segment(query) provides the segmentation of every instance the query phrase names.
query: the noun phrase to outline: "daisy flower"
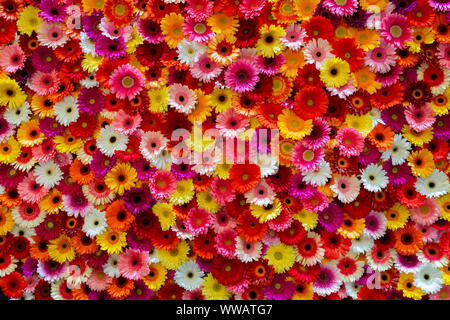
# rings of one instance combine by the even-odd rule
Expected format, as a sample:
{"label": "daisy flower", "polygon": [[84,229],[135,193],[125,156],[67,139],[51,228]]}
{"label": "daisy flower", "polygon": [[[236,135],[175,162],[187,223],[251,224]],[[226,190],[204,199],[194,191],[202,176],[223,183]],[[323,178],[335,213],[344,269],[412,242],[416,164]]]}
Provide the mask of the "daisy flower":
{"label": "daisy flower", "polygon": [[360,182],[355,175],[351,176],[337,175],[334,180],[334,184],[329,187],[337,196],[340,201],[344,203],[349,203],[355,200],[359,194],[360,188]]}
{"label": "daisy flower", "polygon": [[386,187],[389,181],[385,171],[382,168],[382,167],[376,164],[369,164],[365,169],[361,171],[360,177],[363,184],[364,188],[371,192],[378,192],[382,189]]}
{"label": "daisy flower", "polygon": [[238,60],[230,65],[227,70],[225,74],[225,82],[232,90],[240,93],[249,91],[253,90],[256,84],[259,79],[255,66],[243,60]]}
{"label": "daisy flower", "polygon": [[249,120],[242,114],[235,111],[235,109],[231,108],[222,113],[217,116],[216,126],[219,130],[220,134],[227,138],[231,138],[236,137],[245,130],[249,123]]}
{"label": "daisy flower", "polygon": [[205,273],[200,268],[198,264],[194,261],[190,260],[180,265],[180,266],[176,271],[174,277],[175,282],[183,288],[188,291],[192,291],[201,287],[203,283],[204,279],[203,278]]}
{"label": "daisy flower", "polygon": [[171,85],[169,89],[169,105],[174,108],[181,113],[188,113],[192,112],[197,102],[197,96],[193,90],[189,89],[189,87],[178,83],[174,83],[176,84]]}
{"label": "daisy flower", "polygon": [[415,183],[415,187],[418,192],[422,195],[426,196],[428,198],[432,198],[439,197],[446,194],[450,191],[450,185],[449,180],[447,175],[438,169],[434,169],[432,173],[428,177],[424,178],[425,177],[419,177]]}
{"label": "daisy flower", "polygon": [[97,139],[97,145],[99,149],[104,155],[112,157],[116,150],[121,151],[126,150],[128,142],[128,136],[115,130],[113,125],[108,125],[100,129],[99,137]]}
{"label": "daisy flower", "polygon": [[428,263],[421,266],[418,271],[414,275],[414,284],[428,294],[433,294],[439,291],[443,284],[442,275],[442,271],[432,264]]}
{"label": "daisy flower", "polygon": [[144,78],[137,68],[132,66],[128,64],[124,64],[116,68],[113,72],[109,79],[109,84],[113,93],[120,99],[124,99],[126,98],[130,100],[136,97],[143,88],[144,84]]}
{"label": "daisy flower", "polygon": [[304,48],[303,52],[306,62],[315,65],[317,69],[320,69],[323,63],[328,60],[336,56],[331,52],[332,48],[329,42],[324,39],[319,38],[317,39],[313,39],[308,42]]}

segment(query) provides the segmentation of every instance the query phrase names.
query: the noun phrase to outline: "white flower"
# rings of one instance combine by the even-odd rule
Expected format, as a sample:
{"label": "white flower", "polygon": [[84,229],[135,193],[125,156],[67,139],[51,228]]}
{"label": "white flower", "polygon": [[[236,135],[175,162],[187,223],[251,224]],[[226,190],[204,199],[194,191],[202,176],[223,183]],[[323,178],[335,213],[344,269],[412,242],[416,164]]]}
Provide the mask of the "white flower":
{"label": "white flower", "polygon": [[81,32],[80,34],[80,38],[81,40],[79,44],[84,54],[85,53],[87,55],[97,56],[95,49],[95,41],[91,40],[85,32]]}
{"label": "white flower", "polygon": [[176,83],[169,86],[169,106],[175,108],[178,112],[187,114],[191,113],[195,106],[197,102],[197,96],[194,91],[189,88],[188,86]]}
{"label": "white flower", "polygon": [[442,196],[448,193],[450,189],[450,185],[448,177],[445,173],[435,168],[432,173],[426,178],[422,177],[418,177],[418,178],[415,184],[415,187],[418,192],[428,198],[437,198]]}
{"label": "white flower", "polygon": [[184,38],[177,46],[178,60],[182,63],[184,63],[190,66],[191,66],[197,61],[199,56],[205,52],[206,52],[206,46],[202,45],[195,41],[188,41]]}
{"label": "white flower", "polygon": [[118,262],[119,258],[118,255],[110,255],[107,262],[103,265],[103,271],[108,275],[111,277],[119,277],[122,275],[121,274],[118,268]]}
{"label": "white flower", "polygon": [[55,118],[57,122],[64,126],[68,126],[71,122],[76,122],[79,117],[79,110],[76,104],[76,98],[71,96],[65,96],[64,99],[54,104],[54,112]]}
{"label": "white flower", "polygon": [[113,156],[116,150],[123,151],[127,148],[128,140],[128,136],[119,132],[115,131],[113,125],[108,125],[103,128],[100,131],[99,137],[97,139],[97,145],[100,151],[107,156]]}
{"label": "white flower", "polygon": [[334,184],[329,187],[337,195],[339,200],[343,203],[349,203],[355,200],[359,194],[360,188],[360,182],[355,175],[349,176],[337,175],[335,178]]}
{"label": "white flower", "polygon": [[351,240],[352,244],[350,248],[350,251],[360,254],[363,254],[370,251],[374,244],[374,240],[368,236],[364,234],[362,234],[359,238]]}
{"label": "white flower", "polygon": [[324,186],[332,176],[331,174],[331,170],[330,166],[328,162],[324,160],[322,160],[320,164],[318,166],[316,170],[312,171],[310,171],[302,172],[303,178],[305,182],[314,186]]}
{"label": "white flower", "polygon": [[429,264],[425,264],[420,267],[418,271],[414,275],[414,285],[420,288],[427,294],[433,294],[439,291],[443,285],[442,272],[434,265],[430,263]]}
{"label": "white flower", "polygon": [[256,261],[260,258],[262,251],[262,244],[261,242],[249,243],[243,240],[239,237],[236,237],[236,254],[237,258],[245,263],[251,262],[252,261]]}
{"label": "white flower", "polygon": [[403,164],[408,157],[411,149],[411,144],[400,134],[396,134],[394,137],[393,143],[390,149],[387,150],[382,153],[381,157],[383,161],[388,161],[391,157],[392,164],[395,166]]}
{"label": "white flower", "polygon": [[187,290],[191,291],[201,287],[204,280],[202,277],[204,276],[204,272],[200,269],[196,262],[191,260],[184,263],[176,270],[174,278],[175,282],[182,287]]}
{"label": "white flower", "polygon": [[105,213],[95,208],[93,208],[89,213],[85,215],[84,219],[84,223],[82,228],[83,232],[85,232],[87,236],[93,238],[97,235],[102,233],[106,230],[107,224],[106,220]]}
{"label": "white flower", "polygon": [[8,108],[5,110],[3,115],[5,120],[14,125],[19,125],[23,122],[29,120],[32,113],[30,109],[30,106],[28,102],[25,102],[23,105],[17,108]]}
{"label": "white flower", "polygon": [[141,140],[139,148],[141,153],[144,158],[152,162],[166,146],[168,139],[164,137],[164,135],[159,131],[148,131],[143,134]]}
{"label": "white flower", "polygon": [[256,156],[256,164],[260,167],[261,177],[262,178],[264,178],[274,174],[278,171],[279,165],[279,164],[275,156],[271,153],[257,153]]}
{"label": "white flower", "polygon": [[52,161],[48,161],[46,162],[40,163],[35,167],[34,172],[36,178],[36,182],[44,187],[48,189],[52,188],[59,183],[59,182],[63,177],[63,173],[57,164]]}
{"label": "white flower", "polygon": [[378,192],[382,189],[386,187],[389,181],[385,171],[382,168],[382,167],[376,164],[370,164],[363,170],[360,176],[361,180],[363,184],[364,188],[371,192]]}

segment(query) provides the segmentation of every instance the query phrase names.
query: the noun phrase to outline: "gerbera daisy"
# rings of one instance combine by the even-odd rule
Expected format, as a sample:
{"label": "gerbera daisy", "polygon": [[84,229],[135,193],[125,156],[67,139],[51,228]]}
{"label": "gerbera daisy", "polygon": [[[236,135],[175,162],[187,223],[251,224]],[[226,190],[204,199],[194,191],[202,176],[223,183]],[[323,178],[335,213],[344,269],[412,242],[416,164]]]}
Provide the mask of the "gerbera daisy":
{"label": "gerbera daisy", "polygon": [[142,89],[144,85],[144,78],[140,72],[134,67],[128,64],[124,64],[116,68],[113,72],[109,79],[109,84],[113,93],[119,98],[124,99],[126,98],[130,100],[136,97],[136,96]]}

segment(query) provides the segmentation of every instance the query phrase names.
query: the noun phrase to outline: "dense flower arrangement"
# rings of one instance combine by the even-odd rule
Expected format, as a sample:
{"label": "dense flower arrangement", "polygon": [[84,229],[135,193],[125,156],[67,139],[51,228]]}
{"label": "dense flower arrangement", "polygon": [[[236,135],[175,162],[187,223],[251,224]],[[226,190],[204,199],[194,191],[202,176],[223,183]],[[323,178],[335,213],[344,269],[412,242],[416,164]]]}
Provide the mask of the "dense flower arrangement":
{"label": "dense flower arrangement", "polygon": [[[449,190],[450,86],[450,2],[443,0],[181,0],[0,0],[0,289],[11,299],[360,299],[450,299],[450,197]],[[219,153],[219,140],[233,153]]]}

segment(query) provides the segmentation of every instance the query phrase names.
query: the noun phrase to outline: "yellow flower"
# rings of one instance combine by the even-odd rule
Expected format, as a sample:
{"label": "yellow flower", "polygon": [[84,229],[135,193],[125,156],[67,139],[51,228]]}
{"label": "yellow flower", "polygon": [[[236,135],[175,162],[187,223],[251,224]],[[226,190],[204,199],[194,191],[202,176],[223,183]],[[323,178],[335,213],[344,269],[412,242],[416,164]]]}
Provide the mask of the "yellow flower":
{"label": "yellow flower", "polygon": [[239,23],[237,17],[238,16],[233,16],[225,14],[225,13],[220,12],[215,14],[208,18],[207,23],[211,28],[211,30],[217,34],[222,34],[220,33],[229,34],[234,34],[238,29]]}
{"label": "yellow flower", "polygon": [[313,127],[311,119],[305,120],[296,115],[294,111],[286,108],[278,117],[278,126],[280,129],[282,136],[289,139],[300,140],[307,135],[311,133]]}
{"label": "yellow flower", "polygon": [[174,49],[177,47],[178,43],[182,41],[184,37],[183,30],[184,17],[180,14],[176,14],[175,12],[171,12],[171,13],[166,15],[161,21],[161,28],[162,32],[165,36],[165,40],[169,47],[169,48]]}
{"label": "yellow flower", "polygon": [[212,106],[210,97],[204,93],[201,89],[195,89],[194,92],[196,93],[197,97],[197,103],[195,107],[187,117],[189,121],[193,123],[198,122],[204,122],[211,114]]}
{"label": "yellow flower", "polygon": [[400,228],[403,228],[406,224],[410,215],[409,209],[405,206],[397,202],[390,209],[385,212],[385,216],[387,220],[386,228],[394,231]]}
{"label": "yellow flower", "polygon": [[89,14],[93,12],[95,9],[100,10],[104,8],[105,1],[103,0],[82,0],[82,9],[84,12]]}
{"label": "yellow flower", "polygon": [[22,90],[19,85],[16,81],[8,78],[2,78],[0,81],[0,105],[6,105],[10,108],[16,108],[21,106],[25,103],[27,96]]}
{"label": "yellow flower", "polygon": [[298,221],[301,222],[306,231],[310,231],[317,227],[318,221],[318,214],[315,212],[304,209],[301,210],[301,211],[293,215],[293,218]]}
{"label": "yellow flower", "polygon": [[21,147],[19,143],[17,142],[13,136],[10,136],[8,140],[2,143],[0,143],[0,163],[7,164],[9,164],[13,162],[18,158],[21,153]]}
{"label": "yellow flower", "polygon": [[153,112],[162,113],[166,112],[168,110],[169,96],[169,89],[167,86],[163,86],[160,88],[153,89],[148,91],[148,95],[150,99],[150,101],[149,110]]}
{"label": "yellow flower", "polygon": [[254,217],[258,218],[260,223],[264,223],[270,220],[274,219],[280,215],[282,210],[281,203],[277,198],[274,198],[273,203],[265,206],[259,206],[255,204],[251,204],[250,207],[251,213]]}
{"label": "yellow flower", "polygon": [[98,69],[103,59],[103,56],[94,56],[90,54],[84,54],[84,58],[82,60],[81,64],[82,68],[90,73],[96,72]]}
{"label": "yellow flower", "polygon": [[354,85],[358,88],[368,92],[369,94],[373,94],[377,90],[381,88],[381,83],[377,82],[375,79],[375,73],[371,72],[369,67],[363,67],[353,73]]}
{"label": "yellow flower", "polygon": [[448,194],[437,199],[441,209],[441,218],[445,220],[450,221],[450,193],[448,193]]}
{"label": "yellow flower", "polygon": [[270,246],[265,254],[264,259],[268,260],[268,264],[274,267],[275,273],[282,273],[290,269],[293,265],[295,263],[296,255],[294,247],[290,246],[281,243],[274,246]]}
{"label": "yellow flower", "polygon": [[126,52],[129,54],[133,54],[136,50],[139,45],[143,44],[144,40],[137,27],[134,27],[132,31],[130,40],[126,43]]}
{"label": "yellow flower", "polygon": [[409,155],[407,159],[409,165],[414,176],[419,177],[417,176],[427,177],[434,171],[435,165],[433,155],[429,150],[425,149],[419,149],[421,150],[412,151]]}
{"label": "yellow flower", "polygon": [[414,274],[412,273],[401,273],[399,277],[399,280],[397,286],[397,290],[402,291],[404,297],[411,298],[415,300],[420,300],[424,294],[423,290],[419,288],[414,285]]}
{"label": "yellow flower", "polygon": [[419,53],[421,50],[421,45],[424,44],[430,44],[434,42],[434,35],[431,27],[426,27],[422,28],[417,28],[413,30],[412,35],[412,40],[405,43],[407,47],[408,47],[410,52],[415,53]]}
{"label": "yellow flower", "polygon": [[300,21],[301,20],[306,21],[310,19],[313,15],[317,6],[320,2],[320,0],[294,0],[293,2],[295,11]]}
{"label": "yellow flower", "polygon": [[257,53],[264,57],[272,58],[276,55],[281,54],[283,47],[280,39],[286,35],[286,31],[280,26],[274,24],[270,25],[264,24],[260,29],[260,37],[256,44]]}
{"label": "yellow flower", "polygon": [[[416,131],[409,127],[409,125],[404,125],[402,129],[402,135],[413,145],[417,147],[423,147],[424,144],[430,142],[433,138],[433,127],[431,127],[425,130],[420,132],[416,132]],[[438,125],[440,124],[436,124],[434,125]]]}
{"label": "yellow flower", "polygon": [[127,245],[126,240],[126,232],[113,231],[109,226],[104,232],[96,236],[96,243],[100,246],[101,250],[107,251],[108,254],[112,254],[116,255],[122,252],[124,247]]}
{"label": "yellow flower", "polygon": [[19,19],[17,21],[17,26],[18,30],[21,34],[25,34],[29,36],[34,32],[38,33],[37,32],[43,20],[39,16],[40,9],[30,5],[25,7],[20,15]]}
{"label": "yellow flower", "polygon": [[344,220],[341,226],[337,231],[337,233],[341,235],[345,238],[351,239],[355,239],[360,237],[365,227],[365,220],[363,219],[354,219],[347,214],[345,214],[344,219]]}
{"label": "yellow flower", "polygon": [[112,192],[119,195],[123,195],[125,191],[130,189],[136,185],[137,179],[137,172],[128,162],[126,163],[119,162],[106,174],[105,178],[105,182]]}
{"label": "yellow flower", "polygon": [[186,179],[188,180],[181,180],[177,181],[177,186],[174,192],[171,196],[169,200],[170,200],[170,202],[176,205],[182,205],[189,202],[193,197],[195,193],[193,183],[191,179]]}
{"label": "yellow flower", "polygon": [[232,293],[227,290],[227,287],[219,283],[218,280],[213,277],[211,273],[207,273],[209,274],[204,278],[204,280],[202,284],[202,293],[208,301],[209,300],[228,300],[232,297]]}
{"label": "yellow flower", "polygon": [[172,205],[168,203],[157,202],[152,208],[153,213],[158,217],[161,227],[162,231],[168,231],[171,226],[175,225],[176,221],[176,216]]}
{"label": "yellow flower", "polygon": [[83,140],[75,138],[67,129],[63,136],[55,136],[53,140],[56,146],[56,150],[61,153],[76,153],[83,145]]}
{"label": "yellow flower", "polygon": [[290,78],[294,78],[297,76],[299,68],[302,68],[305,63],[304,56],[302,52],[303,51],[293,51],[289,49],[282,54],[285,56],[286,62],[282,65],[280,70],[283,75],[288,77]]}
{"label": "yellow flower", "polygon": [[39,123],[37,119],[22,122],[20,126],[17,131],[17,136],[18,142],[22,145],[26,147],[31,147],[39,144],[43,142],[45,135],[40,132]]}
{"label": "yellow flower", "polygon": [[320,69],[320,78],[326,86],[331,87],[341,87],[347,84],[348,80],[350,76],[350,67],[348,63],[340,58],[336,57],[335,58],[327,59],[323,64]]}
{"label": "yellow flower", "polygon": [[215,109],[216,112],[219,113],[223,112],[232,107],[231,100],[232,95],[233,93],[231,89],[225,88],[215,88],[210,95],[212,105]]}
{"label": "yellow flower", "polygon": [[48,253],[51,259],[59,263],[63,263],[67,261],[70,261],[74,259],[76,255],[75,251],[72,245],[71,239],[67,236],[62,234],[57,238],[49,241],[48,248]]}
{"label": "yellow flower", "polygon": [[219,164],[218,164],[215,170],[215,173],[219,178],[224,179],[229,179],[229,172],[233,164],[221,163]]}
{"label": "yellow flower", "polygon": [[175,270],[179,268],[181,264],[182,264],[188,260],[188,256],[190,248],[186,241],[180,241],[178,245],[175,249],[171,250],[157,250],[157,256],[163,266],[170,270]]}
{"label": "yellow flower", "polygon": [[149,274],[143,277],[143,280],[147,287],[154,291],[158,291],[162,286],[167,278],[167,269],[160,263],[153,263],[149,265],[149,270],[150,268]]}
{"label": "yellow flower", "polygon": [[436,95],[432,97],[431,105],[435,114],[438,116],[446,115],[449,113],[450,107],[450,87],[445,90],[443,94]]}
{"label": "yellow flower", "polygon": [[199,208],[207,210],[209,212],[213,213],[217,213],[221,208],[221,207],[215,200],[213,196],[212,197],[209,191],[202,191],[204,192],[199,192],[196,194],[197,200],[197,205]]}
{"label": "yellow flower", "polygon": [[360,5],[363,10],[367,10],[373,13],[380,13],[386,8],[388,1],[386,0],[361,0],[360,3]]}
{"label": "yellow flower", "polygon": [[369,113],[367,113],[361,116],[349,114],[346,115],[345,123],[348,127],[352,127],[359,131],[363,137],[366,137],[368,133],[372,130],[372,119]]}
{"label": "yellow flower", "polygon": [[0,236],[4,236],[5,235],[12,230],[15,224],[14,219],[13,221],[12,215],[10,209],[7,208],[3,206],[0,206]]}
{"label": "yellow flower", "polygon": [[365,51],[368,51],[375,48],[376,47],[378,47],[380,43],[379,39],[380,37],[378,33],[374,30],[366,29],[357,29],[351,28],[350,27],[348,36],[355,39],[357,43],[357,45]]}

